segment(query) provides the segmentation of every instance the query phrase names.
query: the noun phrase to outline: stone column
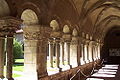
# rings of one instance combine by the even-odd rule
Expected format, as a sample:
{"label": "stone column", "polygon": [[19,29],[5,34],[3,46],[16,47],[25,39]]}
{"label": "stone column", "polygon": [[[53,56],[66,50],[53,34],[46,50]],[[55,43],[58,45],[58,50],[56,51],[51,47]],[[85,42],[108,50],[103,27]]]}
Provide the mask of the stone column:
{"label": "stone column", "polygon": [[7,69],[6,74],[7,72],[6,76],[8,80],[14,80],[12,77],[12,72],[13,58],[13,36],[7,36],[7,49],[6,47],[7,53],[7,64],[6,71]]}
{"label": "stone column", "polygon": [[[39,33],[40,28],[39,27],[41,26],[37,25],[34,25],[30,26],[30,24],[27,28],[26,25],[23,29],[24,33],[24,39],[25,37],[24,44],[24,73],[25,75],[24,76],[29,79],[31,80],[32,79],[36,80],[37,78],[37,67],[36,69],[37,65],[37,57],[39,45],[38,46],[39,42],[39,35],[40,31]],[[47,50],[45,51],[47,52]],[[45,54],[47,55],[47,53]]]}
{"label": "stone column", "polygon": [[47,64],[46,66],[47,60],[47,54],[46,50],[48,50],[46,48],[49,36],[50,36],[51,28],[49,27],[43,26],[42,28],[40,25],[40,29],[38,30],[40,30],[39,39],[38,47],[37,60],[37,70],[38,80],[39,80],[43,77],[47,76],[48,75],[47,72]]}
{"label": "stone column", "polygon": [[4,47],[5,43],[5,37],[0,37],[0,79],[3,79],[4,77],[4,54],[5,54],[4,50],[5,46]]}
{"label": "stone column", "polygon": [[77,67],[80,63],[78,60],[78,51],[79,53],[78,49],[79,49],[78,37],[72,37],[70,48],[70,65],[72,65],[72,67]]}
{"label": "stone column", "polygon": [[95,42],[93,42],[93,58],[95,62],[96,60],[96,55],[95,46]]}
{"label": "stone column", "polygon": [[84,59],[85,61],[84,56],[85,56],[84,53],[84,44],[82,42],[80,46],[81,46],[81,65],[85,64],[85,62]]}
{"label": "stone column", "polygon": [[96,56],[97,61],[98,59],[98,47],[97,42],[95,46]]}
{"label": "stone column", "polygon": [[60,39],[58,38],[56,38],[55,43],[55,47],[56,51],[55,49],[56,53],[56,65],[59,70],[60,73],[62,71],[60,67]]}
{"label": "stone column", "polygon": [[56,53],[55,51],[56,55],[56,64],[57,68],[59,68],[60,60],[60,49],[59,40],[57,38],[55,41],[55,49]]}
{"label": "stone column", "polygon": [[64,60],[64,42],[61,42],[61,46],[62,50],[61,51],[61,55],[62,65],[65,65]]}
{"label": "stone column", "polygon": [[89,57],[90,57],[89,46],[89,41],[87,39],[86,44],[87,52],[86,50],[87,54],[87,58],[86,63],[89,63],[90,62]]}
{"label": "stone column", "polygon": [[100,45],[101,44],[97,43],[97,56],[98,54],[97,58],[100,59]]}
{"label": "stone column", "polygon": [[94,61],[93,56],[93,48],[92,41],[90,41],[89,44],[89,58],[90,62]]}
{"label": "stone column", "polygon": [[98,57],[100,60],[100,44],[98,42]]}
{"label": "stone column", "polygon": [[71,69],[70,60],[70,42],[66,42],[66,48],[67,46],[66,50],[67,49],[66,53],[67,51],[67,60],[68,64],[70,67]]}
{"label": "stone column", "polygon": [[71,34],[68,33],[67,35],[65,32],[65,35],[64,33],[62,37],[65,42],[65,46],[66,44],[65,48],[66,52],[65,50],[65,56],[67,63],[67,65],[70,67],[68,68],[72,68],[72,66],[70,64],[70,49],[71,39],[71,37],[72,39]]}
{"label": "stone column", "polygon": [[50,29],[49,27],[38,25],[29,25],[27,28],[27,26],[23,28],[24,32],[25,41],[25,45],[24,50],[25,50],[24,55],[24,61],[25,59],[24,63],[25,62],[24,64],[26,76],[30,76],[27,78],[31,78],[31,77],[35,80],[36,80],[38,76],[38,79],[47,75],[47,64],[46,66],[47,60],[47,48]]}
{"label": "stone column", "polygon": [[6,45],[7,49],[6,47],[7,57],[6,55],[7,61],[7,65],[6,70],[7,68],[6,76],[8,80],[13,80],[12,75],[12,71],[13,57],[13,36],[16,31],[16,30],[20,29],[20,25],[22,24],[22,20],[11,16],[5,16],[7,17],[2,17],[0,20],[0,26],[1,24],[0,31],[1,33],[5,33],[5,36],[7,36],[7,44]]}
{"label": "stone column", "polygon": [[87,44],[85,44],[84,47],[84,55],[85,63],[89,63],[87,61],[88,56],[87,58],[88,55],[87,52]]}
{"label": "stone column", "polygon": [[94,61],[94,54],[95,56],[94,51],[93,40],[91,43],[91,51],[92,57],[92,61]]}
{"label": "stone column", "polygon": [[94,54],[94,60],[97,60],[97,56],[96,45],[94,43],[94,52],[95,56]]}
{"label": "stone column", "polygon": [[50,63],[50,67],[53,67],[53,62],[54,52],[53,48],[54,50],[54,45],[53,41],[49,41],[49,57]]}

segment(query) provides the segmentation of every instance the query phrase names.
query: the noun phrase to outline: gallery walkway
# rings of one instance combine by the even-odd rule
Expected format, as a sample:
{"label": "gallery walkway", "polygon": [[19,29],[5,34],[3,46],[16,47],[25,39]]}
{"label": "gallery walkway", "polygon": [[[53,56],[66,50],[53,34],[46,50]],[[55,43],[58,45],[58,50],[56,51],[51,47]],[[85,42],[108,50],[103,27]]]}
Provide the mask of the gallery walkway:
{"label": "gallery walkway", "polygon": [[105,65],[95,73],[89,78],[86,79],[88,80],[120,80],[120,66],[118,65],[112,65],[108,64],[110,65]]}

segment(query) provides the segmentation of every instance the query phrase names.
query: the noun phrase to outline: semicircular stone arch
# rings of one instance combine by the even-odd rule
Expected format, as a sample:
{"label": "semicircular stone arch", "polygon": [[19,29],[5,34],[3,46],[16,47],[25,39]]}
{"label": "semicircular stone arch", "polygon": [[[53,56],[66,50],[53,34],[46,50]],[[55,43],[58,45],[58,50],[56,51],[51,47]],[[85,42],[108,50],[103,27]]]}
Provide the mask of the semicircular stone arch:
{"label": "semicircular stone arch", "polygon": [[31,2],[25,2],[27,3],[23,3],[22,6],[21,4],[18,10],[18,12],[17,17],[21,18],[23,14],[24,11],[25,13],[25,10],[31,10],[31,12],[29,13],[37,15],[37,17],[39,21],[40,24],[42,15],[40,8],[38,7],[39,6]]}
{"label": "semicircular stone arch", "polygon": [[9,6],[5,0],[0,0],[0,17],[9,16],[10,14],[10,10]]}
{"label": "semicircular stone arch", "polygon": [[38,18],[36,14],[33,10],[29,9],[27,9],[24,11],[23,12],[21,16],[21,20],[22,19],[24,24],[29,24],[27,25],[34,24],[38,24],[39,22]]}

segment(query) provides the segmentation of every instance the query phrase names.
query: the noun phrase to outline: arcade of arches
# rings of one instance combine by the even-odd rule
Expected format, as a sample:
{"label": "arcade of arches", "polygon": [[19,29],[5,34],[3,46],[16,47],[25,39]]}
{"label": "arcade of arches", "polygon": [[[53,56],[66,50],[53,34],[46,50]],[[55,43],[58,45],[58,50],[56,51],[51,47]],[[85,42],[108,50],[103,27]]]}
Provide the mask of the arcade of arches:
{"label": "arcade of arches", "polygon": [[[84,74],[88,75],[93,67],[94,64],[99,65],[104,58],[106,63],[119,64],[120,54],[120,42],[119,44],[120,38],[120,0],[16,0],[0,0],[0,78],[6,77],[9,80],[13,80],[12,74],[13,54],[13,39],[15,34],[17,30],[23,29],[24,41],[24,72],[27,77],[33,80],[70,80],[70,78],[74,76],[79,68]],[[5,55],[4,49],[6,49],[7,59],[7,65],[6,70],[8,74],[4,75],[4,53]],[[83,79],[84,80],[83,76],[77,76],[75,80]],[[114,53],[116,50],[116,54]],[[34,77],[34,79],[31,78]],[[28,79],[23,79],[26,80]]]}

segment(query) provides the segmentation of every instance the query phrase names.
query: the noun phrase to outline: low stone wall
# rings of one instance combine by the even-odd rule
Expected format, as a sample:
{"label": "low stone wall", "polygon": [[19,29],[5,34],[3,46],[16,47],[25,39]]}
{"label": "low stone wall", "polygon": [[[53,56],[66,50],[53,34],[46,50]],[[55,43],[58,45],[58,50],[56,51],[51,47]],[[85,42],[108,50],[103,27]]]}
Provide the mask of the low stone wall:
{"label": "low stone wall", "polygon": [[[53,75],[47,76],[43,78],[39,79],[40,80],[70,80],[71,77],[75,74],[76,74],[78,69],[80,69],[84,74],[89,75],[93,68],[94,62],[90,62],[92,63],[89,63],[79,66],[75,68],[73,68],[69,70],[64,71]],[[86,77],[84,75],[80,74],[80,77],[78,76],[75,77],[77,78],[72,80],[77,80],[75,79],[79,80],[84,80]],[[100,63],[100,60],[95,61],[98,63]],[[97,66],[97,65],[96,64],[96,66]],[[79,78],[80,78],[81,79],[79,79]]]}

